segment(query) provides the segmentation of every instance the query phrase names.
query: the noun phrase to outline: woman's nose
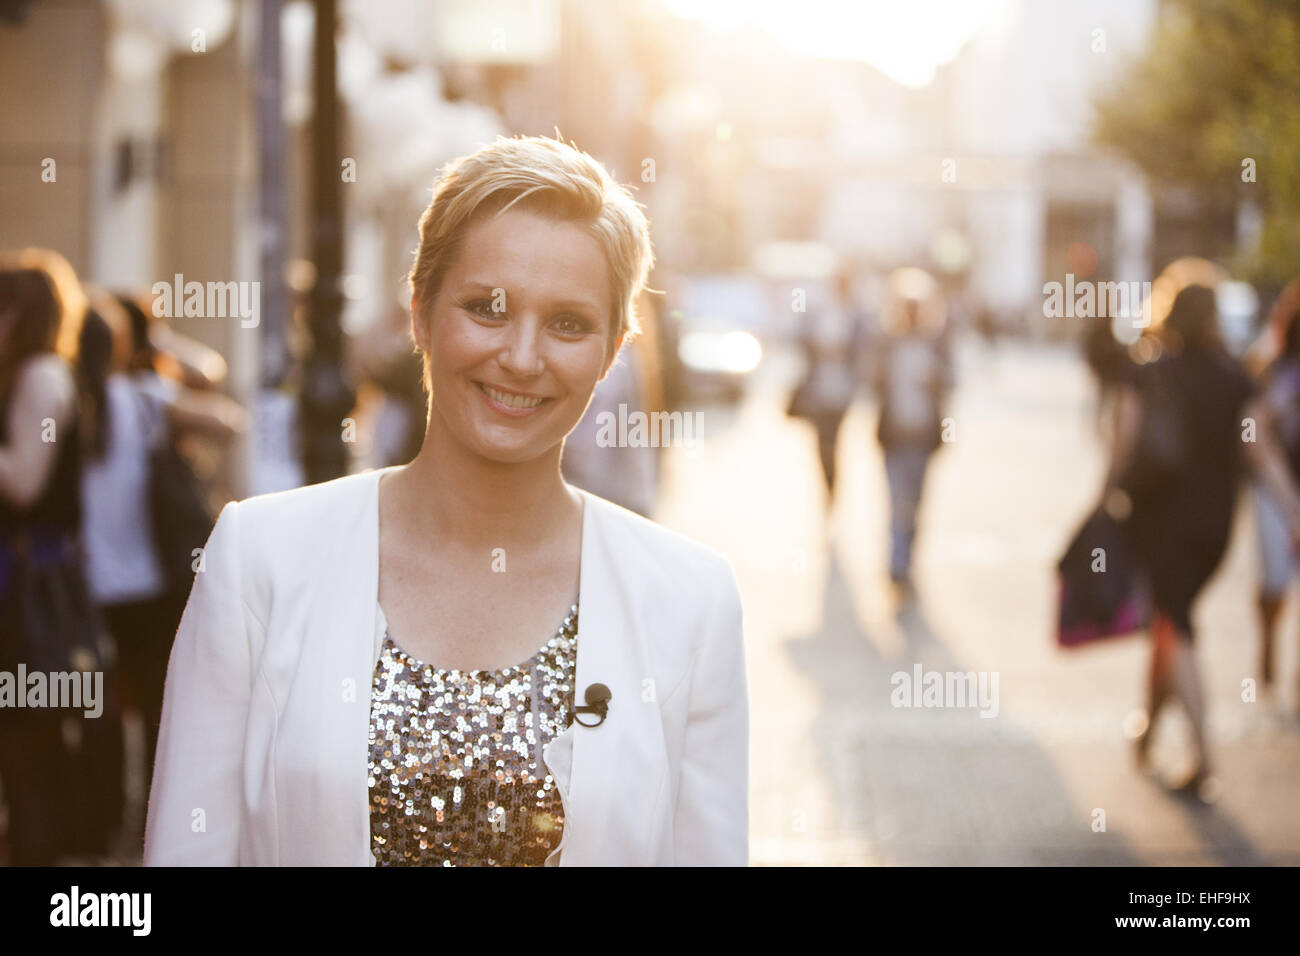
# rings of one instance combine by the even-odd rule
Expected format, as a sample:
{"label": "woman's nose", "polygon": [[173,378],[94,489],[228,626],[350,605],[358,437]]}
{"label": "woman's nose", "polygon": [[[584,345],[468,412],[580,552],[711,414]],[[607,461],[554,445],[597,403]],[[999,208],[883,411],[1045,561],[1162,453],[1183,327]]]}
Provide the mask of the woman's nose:
{"label": "woman's nose", "polygon": [[498,359],[500,365],[506,370],[519,375],[537,375],[545,368],[540,349],[539,332],[536,322],[526,317],[520,317],[507,323],[506,339]]}

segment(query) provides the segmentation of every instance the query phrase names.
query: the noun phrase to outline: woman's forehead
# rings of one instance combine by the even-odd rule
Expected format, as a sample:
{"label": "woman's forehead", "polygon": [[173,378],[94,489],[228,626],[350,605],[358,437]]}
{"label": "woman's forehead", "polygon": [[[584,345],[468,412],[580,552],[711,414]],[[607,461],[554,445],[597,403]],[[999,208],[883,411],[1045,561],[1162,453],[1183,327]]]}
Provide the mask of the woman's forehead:
{"label": "woman's forehead", "polygon": [[508,295],[526,295],[558,304],[603,309],[609,300],[610,287],[609,270],[599,242],[580,224],[513,210],[472,225],[466,232],[460,252],[447,275],[445,284],[461,291],[477,288],[491,293],[500,288]]}

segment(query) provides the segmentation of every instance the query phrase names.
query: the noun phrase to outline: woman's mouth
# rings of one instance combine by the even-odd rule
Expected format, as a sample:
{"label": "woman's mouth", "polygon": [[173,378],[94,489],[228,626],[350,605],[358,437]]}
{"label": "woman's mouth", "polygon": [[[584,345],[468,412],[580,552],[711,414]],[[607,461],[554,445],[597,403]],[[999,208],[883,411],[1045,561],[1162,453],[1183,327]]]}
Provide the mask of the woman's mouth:
{"label": "woman's mouth", "polygon": [[539,407],[549,401],[549,397],[522,395],[498,390],[481,382],[475,382],[477,386],[485,396],[490,407],[504,414],[516,417],[526,416],[534,412]]}

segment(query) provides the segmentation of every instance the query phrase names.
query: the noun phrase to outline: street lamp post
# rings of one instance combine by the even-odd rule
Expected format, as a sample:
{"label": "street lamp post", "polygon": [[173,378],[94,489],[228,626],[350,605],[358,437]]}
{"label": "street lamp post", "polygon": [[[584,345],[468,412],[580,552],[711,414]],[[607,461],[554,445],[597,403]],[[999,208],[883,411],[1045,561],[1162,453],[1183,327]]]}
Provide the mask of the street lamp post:
{"label": "street lamp post", "polygon": [[260,0],[256,82],[259,135],[258,249],[263,303],[261,388],[276,389],[285,381],[289,363],[287,325],[290,310],[284,275],[286,240],[285,219],[284,128],[282,114],[281,0]]}
{"label": "street lamp post", "polygon": [[302,377],[301,410],[304,477],[309,484],[329,480],[348,473],[348,456],[343,439],[343,420],[355,404],[355,391],[343,370],[343,336],[340,323],[343,299],[341,284],[343,225],[339,147],[339,102],[336,79],[336,48],[337,0],[315,0],[315,27],[313,69],[313,120],[311,138],[311,246],[316,278],[310,293],[308,316],[312,344]]}

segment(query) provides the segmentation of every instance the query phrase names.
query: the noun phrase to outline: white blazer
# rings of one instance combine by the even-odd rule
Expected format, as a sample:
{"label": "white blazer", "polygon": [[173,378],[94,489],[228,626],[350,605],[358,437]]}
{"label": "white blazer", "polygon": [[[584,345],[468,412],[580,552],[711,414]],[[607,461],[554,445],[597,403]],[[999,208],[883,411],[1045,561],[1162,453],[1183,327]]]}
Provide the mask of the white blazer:
{"label": "white blazer", "polygon": [[[225,505],[209,539],[171,652],[146,826],[145,865],[372,865],[368,785],[370,691],[384,631],[378,603],[378,489],[381,469],[284,492],[261,495]],[[613,691],[606,720],[595,728],[574,723],[544,748],[543,758],[559,789],[565,820],[561,841],[547,865],[746,865],[748,860],[748,708],[741,604],[733,569],[725,556],[584,490],[575,696],[580,704],[587,686],[601,682]]]}

